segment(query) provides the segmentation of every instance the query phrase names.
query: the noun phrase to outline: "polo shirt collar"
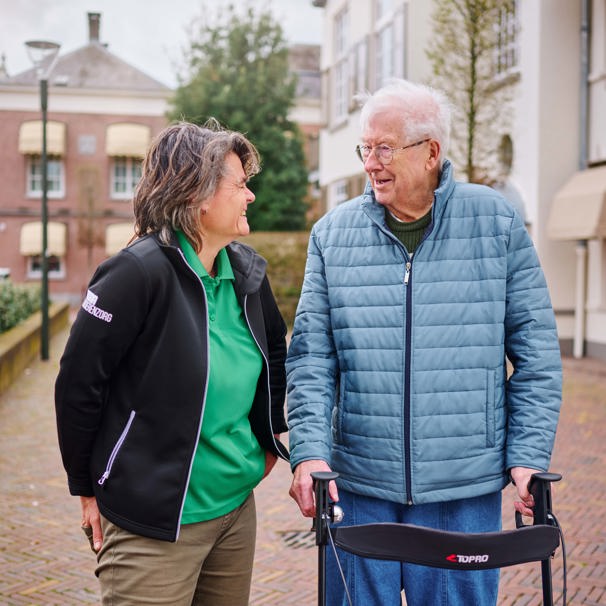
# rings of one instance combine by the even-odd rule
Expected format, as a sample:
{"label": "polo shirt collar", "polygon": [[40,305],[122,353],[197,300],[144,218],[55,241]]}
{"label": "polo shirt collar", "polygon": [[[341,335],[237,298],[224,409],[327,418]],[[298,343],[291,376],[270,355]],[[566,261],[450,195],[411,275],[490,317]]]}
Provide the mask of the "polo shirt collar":
{"label": "polo shirt collar", "polygon": [[[178,242],[187,262],[200,278],[209,278],[214,279],[207,272],[195,251],[182,231],[176,230]],[[234,280],[234,274],[225,248],[221,248],[216,258],[216,262],[217,274],[215,280]]]}

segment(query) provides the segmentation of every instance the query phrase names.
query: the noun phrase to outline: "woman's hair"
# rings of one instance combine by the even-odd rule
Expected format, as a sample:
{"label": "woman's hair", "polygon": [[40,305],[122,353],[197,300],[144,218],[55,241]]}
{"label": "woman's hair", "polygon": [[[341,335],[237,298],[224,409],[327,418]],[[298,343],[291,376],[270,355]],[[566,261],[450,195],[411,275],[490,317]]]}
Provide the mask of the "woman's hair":
{"label": "woman's hair", "polygon": [[260,157],[254,145],[242,134],[224,129],[212,118],[203,126],[182,122],[167,127],[154,138],[143,162],[142,176],[135,190],[133,202],[135,219],[135,234],[140,237],[151,232],[158,232],[162,242],[169,244],[172,230],[180,229],[198,253],[202,248],[202,235],[200,227],[201,203],[215,194],[226,169],[226,157],[233,152],[240,158],[247,178],[260,172]]}
{"label": "woman's hair", "polygon": [[428,86],[401,79],[391,79],[386,85],[372,94],[366,92],[356,95],[356,99],[362,107],[360,117],[360,123],[362,131],[366,129],[370,117],[378,112],[387,110],[398,113],[402,120],[403,134],[410,143],[428,137],[438,141],[440,145],[440,166],[442,165],[450,143],[450,135],[452,106],[444,93]]}

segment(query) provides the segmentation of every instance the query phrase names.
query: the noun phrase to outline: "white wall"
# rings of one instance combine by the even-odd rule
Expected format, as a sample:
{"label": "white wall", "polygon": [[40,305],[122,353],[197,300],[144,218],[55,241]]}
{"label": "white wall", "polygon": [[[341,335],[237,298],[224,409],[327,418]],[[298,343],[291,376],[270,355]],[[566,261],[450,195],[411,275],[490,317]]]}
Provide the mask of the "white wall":
{"label": "white wall", "polygon": [[[515,107],[513,179],[519,184],[527,205],[527,217],[531,224],[531,230],[547,279],[554,307],[558,310],[572,310],[574,306],[575,246],[574,242],[555,242],[547,238],[546,227],[550,207],[556,192],[578,168],[579,148],[580,32],[580,0],[535,0],[531,2],[520,2],[520,69],[521,75]],[[567,334],[569,327],[562,326]]]}
{"label": "white wall", "polygon": [[[153,116],[163,116],[168,108],[168,98],[172,92],[167,92],[164,96],[156,93],[127,93],[118,91],[100,90],[84,91],[51,86],[49,90],[48,101],[48,112],[55,112],[130,115]],[[39,111],[40,106],[39,88],[8,86],[4,87],[0,86],[0,110],[25,111]]]}

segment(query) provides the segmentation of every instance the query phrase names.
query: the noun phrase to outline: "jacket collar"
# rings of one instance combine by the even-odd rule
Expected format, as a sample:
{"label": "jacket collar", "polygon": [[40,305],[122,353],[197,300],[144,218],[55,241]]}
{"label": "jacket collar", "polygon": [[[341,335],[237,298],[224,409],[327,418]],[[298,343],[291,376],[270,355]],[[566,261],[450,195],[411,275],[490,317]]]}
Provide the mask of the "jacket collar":
{"label": "jacket collar", "polygon": [[235,277],[236,290],[239,294],[244,295],[258,291],[265,276],[267,263],[266,260],[257,253],[249,246],[235,240],[226,247]]}

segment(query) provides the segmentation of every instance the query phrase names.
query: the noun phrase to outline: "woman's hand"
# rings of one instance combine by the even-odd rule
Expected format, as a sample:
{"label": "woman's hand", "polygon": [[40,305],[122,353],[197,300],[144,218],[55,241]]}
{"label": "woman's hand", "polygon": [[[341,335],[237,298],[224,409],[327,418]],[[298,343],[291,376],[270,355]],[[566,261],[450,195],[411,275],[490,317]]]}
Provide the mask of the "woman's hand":
{"label": "woman's hand", "polygon": [[81,524],[82,528],[92,528],[92,541],[91,545],[94,552],[98,553],[102,547],[103,541],[103,537],[100,520],[100,515],[96,499],[95,497],[89,497],[82,496],[80,497],[82,512],[82,520]]}
{"label": "woman's hand", "polygon": [[278,457],[269,451],[265,451],[265,468],[263,476],[263,479],[269,475],[276,463]]}

